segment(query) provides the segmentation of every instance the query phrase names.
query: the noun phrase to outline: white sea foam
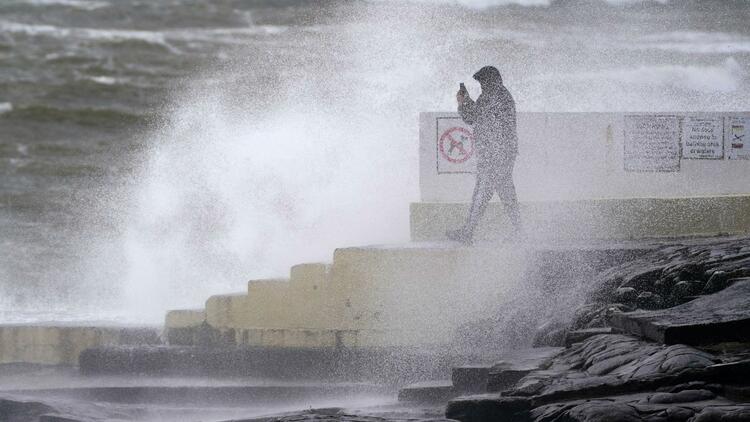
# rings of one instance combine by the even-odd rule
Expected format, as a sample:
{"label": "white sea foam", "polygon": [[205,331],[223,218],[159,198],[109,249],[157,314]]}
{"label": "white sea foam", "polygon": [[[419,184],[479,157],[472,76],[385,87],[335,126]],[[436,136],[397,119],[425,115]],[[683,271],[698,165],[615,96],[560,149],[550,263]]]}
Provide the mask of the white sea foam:
{"label": "white sea foam", "polygon": [[108,2],[96,0],[18,0],[14,3],[28,4],[36,6],[63,6],[85,10],[94,10],[109,6]]}
{"label": "white sea foam", "polygon": [[109,76],[94,76],[86,78],[88,79],[99,84],[106,85],[114,85],[122,81],[117,78]]}
{"label": "white sea foam", "polygon": [[197,41],[230,44],[243,44],[247,42],[246,37],[253,36],[275,35],[287,31],[287,26],[266,25],[230,28],[197,29],[189,28],[159,31],[87,28],[71,27],[37,24],[29,24],[0,20],[0,31],[4,32],[22,34],[30,36],[44,36],[61,39],[80,39],[113,42],[132,41],[134,40],[165,47],[174,53],[179,53],[178,49],[174,47],[173,42],[178,41],[186,42]]}

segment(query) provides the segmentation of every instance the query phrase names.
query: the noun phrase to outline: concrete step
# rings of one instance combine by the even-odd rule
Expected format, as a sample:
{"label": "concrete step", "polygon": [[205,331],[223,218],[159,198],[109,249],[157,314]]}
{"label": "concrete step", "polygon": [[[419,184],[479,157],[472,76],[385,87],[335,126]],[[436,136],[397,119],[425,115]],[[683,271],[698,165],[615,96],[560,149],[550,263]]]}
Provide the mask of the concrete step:
{"label": "concrete step", "polygon": [[203,309],[186,309],[184,310],[172,310],[167,312],[165,319],[164,335],[168,344],[188,346],[200,344],[203,338],[202,334],[208,329],[206,311]]}
{"label": "concrete step", "polygon": [[246,311],[248,295],[244,293],[234,293],[230,294],[215,295],[208,298],[205,305],[206,322],[212,327],[219,329],[228,329],[237,327]]}
{"label": "concrete step", "polygon": [[112,345],[145,345],[162,343],[159,334],[159,329],[155,327],[139,327],[72,323],[68,324],[60,323],[58,324],[9,324],[0,326],[0,364],[11,363],[26,363],[76,366],[79,361],[79,355],[87,348]]}
{"label": "concrete step", "polygon": [[332,329],[340,327],[340,313],[334,312],[334,305],[336,297],[330,286],[331,274],[331,264],[323,263],[306,263],[293,266],[290,271],[289,305],[287,308],[290,315],[290,325],[296,328],[313,329]]}
{"label": "concrete step", "polygon": [[113,346],[86,349],[80,356],[80,371],[87,375],[100,375],[137,374],[167,376],[239,376],[262,377],[277,379],[308,380],[365,381],[384,382],[390,385],[401,385],[425,379],[446,377],[450,372],[450,367],[460,362],[461,357],[432,352],[414,348],[340,348],[262,347],[214,347],[150,346]]}
{"label": "concrete step", "polygon": [[387,246],[336,249],[332,269],[331,291],[336,298],[332,309],[341,310],[343,328],[392,330],[397,328],[409,336],[401,338],[394,334],[393,343],[437,345],[449,343],[456,328],[467,322],[483,318],[498,301],[506,286],[518,282],[525,268],[525,252],[513,247],[500,245],[471,248],[449,243],[423,243]]}
{"label": "concrete step", "polygon": [[[603,268],[631,259],[650,249],[654,245],[588,242],[584,245],[566,244],[542,245],[481,245],[470,248],[446,242],[442,243],[413,243],[398,245],[345,248],[335,250],[333,263],[306,263],[291,267],[289,279],[261,279],[248,282],[247,294],[214,295],[206,303],[206,323],[223,334],[215,338],[243,345],[298,347],[337,347],[354,344],[358,347],[403,346],[419,345],[439,348],[451,342],[456,328],[486,317],[512,286],[516,285],[525,277],[544,278],[551,274],[572,278],[596,274]],[[174,344],[187,344],[191,336],[186,325],[193,325],[199,338],[212,338],[199,328],[200,314],[186,314],[172,314],[167,320],[167,332]]]}

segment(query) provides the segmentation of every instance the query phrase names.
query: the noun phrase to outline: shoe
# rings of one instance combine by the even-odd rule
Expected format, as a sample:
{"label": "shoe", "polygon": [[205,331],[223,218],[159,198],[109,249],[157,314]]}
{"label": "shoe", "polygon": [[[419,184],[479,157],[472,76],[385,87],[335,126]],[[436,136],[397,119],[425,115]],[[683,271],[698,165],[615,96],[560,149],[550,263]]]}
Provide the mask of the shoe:
{"label": "shoe", "polygon": [[449,240],[459,242],[465,245],[472,245],[473,243],[472,235],[468,231],[463,228],[453,230],[449,230],[446,232],[446,236]]}

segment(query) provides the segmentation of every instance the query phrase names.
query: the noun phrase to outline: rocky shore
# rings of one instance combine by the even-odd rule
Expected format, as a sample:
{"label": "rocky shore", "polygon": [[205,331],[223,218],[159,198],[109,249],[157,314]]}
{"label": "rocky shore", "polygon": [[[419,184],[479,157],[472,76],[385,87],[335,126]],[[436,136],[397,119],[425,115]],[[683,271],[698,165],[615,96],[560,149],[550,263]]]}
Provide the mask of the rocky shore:
{"label": "rocky shore", "polygon": [[750,421],[750,242],[746,237],[690,240],[661,245],[633,260],[602,271],[585,285],[585,301],[569,318],[548,321],[536,332],[534,345],[561,346],[560,351],[519,378],[510,376],[512,382],[503,384],[502,379],[515,374],[504,369],[508,363],[486,367],[484,393],[453,398],[446,407],[446,417],[466,422],[483,421],[530,421],[541,422],[564,421]]}

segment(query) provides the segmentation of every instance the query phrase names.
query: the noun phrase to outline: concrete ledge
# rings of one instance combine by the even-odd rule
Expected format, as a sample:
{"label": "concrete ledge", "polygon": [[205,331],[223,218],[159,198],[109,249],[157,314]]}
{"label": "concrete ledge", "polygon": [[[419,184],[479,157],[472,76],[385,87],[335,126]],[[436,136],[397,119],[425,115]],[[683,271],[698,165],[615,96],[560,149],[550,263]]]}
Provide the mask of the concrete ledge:
{"label": "concrete ledge", "polygon": [[385,347],[407,347],[428,345],[434,343],[434,339],[428,339],[421,333],[396,330],[372,330],[362,329],[358,330],[322,329],[265,328],[243,328],[235,330],[237,345],[256,347],[281,348],[336,349],[367,349]]}
{"label": "concrete ledge", "polygon": [[219,329],[233,328],[239,326],[241,320],[245,313],[248,300],[248,295],[241,293],[211,296],[206,302],[205,315],[206,313],[206,322],[213,327]]}
{"label": "concrete ledge", "polygon": [[6,325],[0,327],[0,363],[25,363],[78,366],[79,355],[86,348],[116,345],[141,344],[158,344],[160,341],[157,328],[104,327],[93,326],[38,325]]}
{"label": "concrete ledge", "polygon": [[[701,197],[602,199],[567,201],[529,202],[521,204],[524,223],[528,236],[533,239],[632,239],[750,233],[750,196],[746,195]],[[445,231],[462,225],[468,211],[469,203],[412,203],[410,208],[411,238],[416,241],[445,239]],[[508,232],[508,222],[505,211],[500,203],[491,202],[476,235],[479,240],[496,239]]]}
{"label": "concrete ledge", "polygon": [[[408,244],[397,246],[337,249],[334,254],[331,289],[337,301],[333,307],[342,314],[342,328],[372,333],[382,332],[387,333],[381,340],[387,344],[444,344],[450,342],[455,329],[466,322],[481,318],[497,301],[499,296],[522,275],[526,263],[524,251],[505,247],[479,248],[466,248],[448,244]],[[364,344],[376,339],[360,338]]]}
{"label": "concrete ledge", "polygon": [[331,265],[323,263],[307,263],[293,266],[290,271],[290,280],[287,304],[287,308],[290,319],[289,323],[291,327],[303,329],[331,329],[340,327],[340,314],[333,311],[334,301],[333,292],[330,287]]}

